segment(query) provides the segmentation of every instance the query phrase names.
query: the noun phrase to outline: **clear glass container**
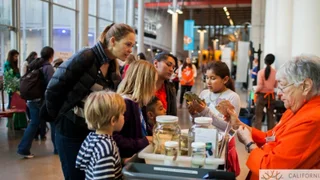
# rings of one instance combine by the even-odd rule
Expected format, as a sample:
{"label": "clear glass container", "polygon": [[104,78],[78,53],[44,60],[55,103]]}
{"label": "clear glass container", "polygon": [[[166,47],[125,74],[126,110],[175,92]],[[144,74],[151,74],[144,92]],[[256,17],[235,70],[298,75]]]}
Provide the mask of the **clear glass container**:
{"label": "clear glass container", "polygon": [[163,115],[161,116],[157,116],[156,119],[157,122],[153,129],[153,137],[154,153],[159,154],[165,154],[165,142],[170,141],[174,141],[178,142],[179,147],[180,145],[180,136],[181,130],[179,125],[178,124],[178,118],[177,116]]}
{"label": "clear glass container", "polygon": [[165,152],[164,161],[164,165],[175,166],[177,166],[176,160],[178,155],[179,150],[179,146],[178,142],[174,141],[168,141],[166,142],[165,143]]}
{"label": "clear glass container", "polygon": [[189,152],[188,143],[189,145],[188,140],[188,129],[183,129],[181,130],[180,143],[180,152],[179,150],[180,154],[178,155],[183,156],[188,156],[188,150]]}
{"label": "clear glass container", "polygon": [[202,142],[206,143],[207,155],[209,157],[214,157],[216,156],[216,152],[218,139],[218,132],[216,128],[212,125],[212,118],[208,117],[198,117],[196,118],[195,119],[195,124],[189,129],[188,138],[188,156],[191,156],[192,150],[191,144],[194,142]]}
{"label": "clear glass container", "polygon": [[192,152],[191,167],[196,168],[201,168],[205,165],[206,155],[206,144],[202,142],[194,142],[191,144],[192,148]]}

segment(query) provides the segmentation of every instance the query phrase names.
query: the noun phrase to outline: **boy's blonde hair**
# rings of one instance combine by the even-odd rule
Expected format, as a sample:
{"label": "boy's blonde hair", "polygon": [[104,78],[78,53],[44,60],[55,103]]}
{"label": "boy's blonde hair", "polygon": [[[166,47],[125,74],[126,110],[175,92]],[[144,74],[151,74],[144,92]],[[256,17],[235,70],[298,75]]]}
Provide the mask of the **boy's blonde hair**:
{"label": "boy's blonde hair", "polygon": [[156,83],[156,76],[157,72],[153,64],[143,60],[137,60],[130,64],[125,77],[120,84],[118,88],[117,92],[124,95],[131,95],[132,100],[133,100],[138,103],[141,107],[147,104],[155,93]]}
{"label": "boy's blonde hair", "polygon": [[119,120],[120,115],[124,113],[126,109],[126,105],[124,99],[118,94],[114,92],[110,91],[97,91],[99,92],[94,92],[89,95],[85,103],[84,110],[85,119],[89,129],[93,129],[95,130],[99,129],[104,126],[109,125],[113,117],[117,120],[118,118]]}

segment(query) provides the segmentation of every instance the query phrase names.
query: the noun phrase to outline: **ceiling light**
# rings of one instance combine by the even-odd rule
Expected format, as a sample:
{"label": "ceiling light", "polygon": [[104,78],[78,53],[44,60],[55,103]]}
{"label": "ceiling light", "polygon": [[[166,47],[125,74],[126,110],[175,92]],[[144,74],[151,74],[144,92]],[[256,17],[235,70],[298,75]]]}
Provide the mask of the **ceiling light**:
{"label": "ceiling light", "polygon": [[226,11],[227,11],[227,7],[223,7],[223,10]]}
{"label": "ceiling light", "polygon": [[231,14],[227,11],[225,12],[228,17],[229,15]]}
{"label": "ceiling light", "polygon": [[147,51],[150,52],[151,50],[152,49],[148,48]]}
{"label": "ceiling light", "polygon": [[229,19],[229,22],[231,26],[234,26],[233,20],[231,19]]}
{"label": "ceiling light", "polygon": [[176,12],[179,14],[183,14],[183,11],[179,9],[176,9]]}
{"label": "ceiling light", "polygon": [[199,33],[203,32],[204,33],[208,32],[207,31],[205,28],[201,27],[202,28],[198,28],[197,32]]}

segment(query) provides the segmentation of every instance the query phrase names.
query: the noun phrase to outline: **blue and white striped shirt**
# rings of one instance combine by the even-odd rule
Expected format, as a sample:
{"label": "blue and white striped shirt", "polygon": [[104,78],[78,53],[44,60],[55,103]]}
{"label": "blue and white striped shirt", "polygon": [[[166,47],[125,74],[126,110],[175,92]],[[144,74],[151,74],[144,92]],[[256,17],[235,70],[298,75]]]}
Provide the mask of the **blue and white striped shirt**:
{"label": "blue and white striped shirt", "polygon": [[121,171],[122,169],[121,164],[121,160],[119,152],[116,143],[110,135],[102,135],[91,132],[86,138],[82,144],[77,157],[76,162],[76,168],[79,168],[80,170],[84,170],[86,175],[86,179],[122,179],[122,175]]}

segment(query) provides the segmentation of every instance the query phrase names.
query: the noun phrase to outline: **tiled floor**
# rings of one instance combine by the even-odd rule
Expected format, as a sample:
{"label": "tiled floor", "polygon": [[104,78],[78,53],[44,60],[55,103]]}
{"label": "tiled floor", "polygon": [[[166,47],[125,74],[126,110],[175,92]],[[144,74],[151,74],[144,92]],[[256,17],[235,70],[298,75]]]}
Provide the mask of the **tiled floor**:
{"label": "tiled floor", "polygon": [[[31,152],[35,154],[35,158],[31,159],[24,159],[20,156],[16,154],[17,147],[23,134],[22,130],[13,132],[6,127],[7,119],[3,117],[0,121],[0,179],[4,179],[25,180],[25,179],[40,180],[44,179],[49,180],[56,180],[63,179],[59,158],[58,156],[53,154],[53,148],[50,137],[50,133],[47,134],[47,141],[34,141],[32,147]],[[237,141],[237,148],[240,161],[241,173],[237,179],[241,180],[245,178],[248,172],[248,170],[245,164],[248,155],[245,150],[244,146]],[[179,123],[180,121],[181,128],[187,128],[191,126],[188,113],[185,107],[181,108],[183,109],[178,109]],[[200,93],[203,88],[200,78],[195,85],[192,90],[198,94]],[[240,90],[236,92],[241,96],[242,107],[245,107],[247,97],[245,93]]]}

